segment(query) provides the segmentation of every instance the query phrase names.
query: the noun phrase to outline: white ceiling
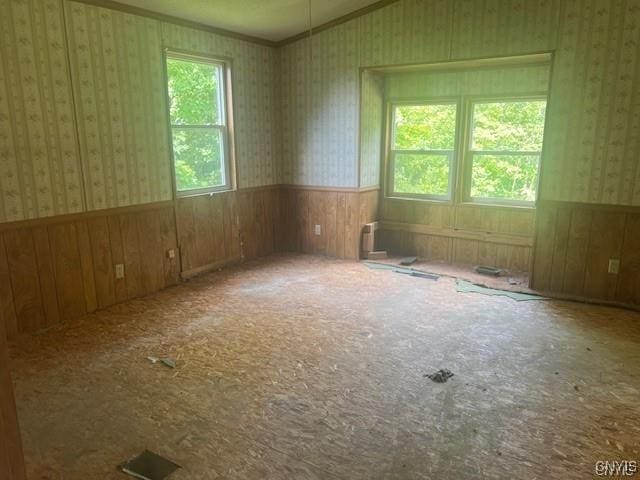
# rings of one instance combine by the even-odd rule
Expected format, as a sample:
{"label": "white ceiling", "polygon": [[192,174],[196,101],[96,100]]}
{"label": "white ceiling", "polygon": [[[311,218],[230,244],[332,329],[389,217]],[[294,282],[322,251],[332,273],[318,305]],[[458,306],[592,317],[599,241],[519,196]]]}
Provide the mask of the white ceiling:
{"label": "white ceiling", "polygon": [[[164,14],[272,41],[279,41],[307,30],[309,26],[309,0],[117,0],[118,2]],[[312,25],[315,27],[377,2],[377,0],[311,0],[311,13]]]}

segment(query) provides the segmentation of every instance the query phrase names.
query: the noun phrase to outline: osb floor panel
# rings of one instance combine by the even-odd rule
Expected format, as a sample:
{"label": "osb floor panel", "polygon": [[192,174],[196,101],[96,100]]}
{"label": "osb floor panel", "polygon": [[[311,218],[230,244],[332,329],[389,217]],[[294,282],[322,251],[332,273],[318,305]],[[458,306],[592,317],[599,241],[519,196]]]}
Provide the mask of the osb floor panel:
{"label": "osb floor panel", "polygon": [[[529,276],[527,272],[514,272],[506,271],[498,276],[490,276],[477,273],[474,265],[468,264],[440,262],[419,259],[411,265],[402,268],[412,268],[430,273],[462,279],[491,288],[526,293],[537,293],[528,287],[529,281]],[[401,256],[391,256],[387,259],[377,260],[375,262],[383,263],[398,266],[401,259],[406,258]],[[509,283],[510,279],[517,283],[513,284]]]}
{"label": "osb floor panel", "polygon": [[[368,269],[364,264],[300,255],[277,255],[200,278],[149,297],[119,305],[17,343],[11,350],[29,479],[127,479],[115,465],[148,448],[184,466],[171,479],[527,479],[591,479],[596,460],[640,459],[640,313],[561,301],[514,302],[508,298],[456,293],[453,279],[435,281]],[[423,374],[446,367],[456,374],[445,384],[434,383]],[[179,360],[175,370],[147,361],[146,356],[171,355]]]}

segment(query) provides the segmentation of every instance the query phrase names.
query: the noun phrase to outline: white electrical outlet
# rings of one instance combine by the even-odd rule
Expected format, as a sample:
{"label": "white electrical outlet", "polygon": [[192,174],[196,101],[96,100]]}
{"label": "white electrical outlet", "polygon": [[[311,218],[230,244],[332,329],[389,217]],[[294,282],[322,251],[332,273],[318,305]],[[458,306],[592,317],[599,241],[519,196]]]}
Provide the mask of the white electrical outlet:
{"label": "white electrical outlet", "polygon": [[115,267],[115,273],[116,279],[121,279],[125,277],[125,273],[124,264],[116,264]]}
{"label": "white electrical outlet", "polygon": [[619,259],[609,259],[608,269],[608,273],[613,274],[617,274],[619,273],[620,261]]}
{"label": "white electrical outlet", "polygon": [[176,255],[175,250],[173,249],[169,249],[167,253],[168,258],[170,259],[174,259]]}
{"label": "white electrical outlet", "polygon": [[317,236],[321,235],[321,225],[315,225],[315,235]]}

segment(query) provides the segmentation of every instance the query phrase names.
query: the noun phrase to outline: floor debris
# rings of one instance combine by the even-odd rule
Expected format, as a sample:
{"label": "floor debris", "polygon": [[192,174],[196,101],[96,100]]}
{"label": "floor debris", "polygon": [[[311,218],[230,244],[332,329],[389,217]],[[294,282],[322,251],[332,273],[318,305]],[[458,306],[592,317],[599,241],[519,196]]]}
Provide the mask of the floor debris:
{"label": "floor debris", "polygon": [[408,257],[402,258],[399,262],[400,265],[407,266],[411,265],[417,261],[417,257],[413,256],[414,257]]}
{"label": "floor debris", "polygon": [[482,285],[475,284],[464,280],[458,279],[456,282],[456,291],[463,293],[478,293],[491,296],[505,296],[517,301],[538,300],[545,300],[548,298],[542,296],[522,293],[504,290],[501,290],[489,288]]}
{"label": "floor debris", "polygon": [[476,266],[474,270],[478,273],[480,274],[492,276],[499,276],[502,272],[503,270],[495,267],[487,266],[479,265],[481,266]]}
{"label": "floor debris", "polygon": [[172,368],[176,368],[176,361],[170,358],[164,358],[160,360],[162,361],[161,362],[168,367],[174,369]]}
{"label": "floor debris", "polygon": [[119,466],[119,468],[122,472],[142,480],[163,480],[181,467],[175,463],[155,453],[145,450],[140,454]]}
{"label": "floor debris", "polygon": [[370,251],[368,252],[367,253],[367,258],[373,260],[380,259],[384,259],[388,258],[387,252],[385,251]]}
{"label": "floor debris", "polygon": [[393,265],[380,263],[370,262],[365,261],[364,263],[368,268],[376,270],[388,270],[407,275],[434,280],[438,280],[440,278],[439,275],[434,274],[425,272],[411,268],[404,268]]}
{"label": "floor debris", "polygon": [[166,366],[173,369],[176,368],[176,361],[173,359],[168,357],[162,358],[160,358],[152,356],[148,356],[147,358],[151,363],[155,364],[159,362],[164,364]]}
{"label": "floor debris", "polygon": [[425,374],[424,377],[428,377],[433,381],[437,383],[445,383],[450,378],[454,376],[454,375],[450,370],[446,369],[441,369],[436,372],[429,374]]}

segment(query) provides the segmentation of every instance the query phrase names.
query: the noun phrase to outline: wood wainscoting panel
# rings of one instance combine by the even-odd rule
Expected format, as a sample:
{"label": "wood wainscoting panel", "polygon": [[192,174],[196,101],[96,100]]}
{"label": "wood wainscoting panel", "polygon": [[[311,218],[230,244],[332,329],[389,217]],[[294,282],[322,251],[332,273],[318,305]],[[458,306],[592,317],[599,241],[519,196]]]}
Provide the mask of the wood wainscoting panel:
{"label": "wood wainscoting panel", "polygon": [[[544,201],[539,203],[532,281],[532,288],[551,294],[560,294],[574,298],[606,301],[640,306],[640,208],[618,206]],[[609,273],[609,259],[620,260],[619,274]]]}
{"label": "wood wainscoting panel", "polygon": [[379,248],[399,255],[415,255],[427,260],[452,263],[489,265],[517,272],[529,272],[536,214],[535,209],[501,206],[494,206],[475,204],[456,204],[396,198],[383,198],[381,204],[381,230],[379,234]]}
{"label": "wood wainscoting panel", "polygon": [[616,298],[623,303],[631,303],[640,304],[640,213],[630,213],[627,217],[626,229],[624,237],[621,255],[621,262],[617,285]]}
{"label": "wood wainscoting panel", "polygon": [[186,276],[245,259],[257,258],[274,252],[282,238],[281,225],[281,193],[275,186],[265,187],[179,198],[176,202],[176,211],[178,242],[182,263],[182,274]]}
{"label": "wood wainscoting panel", "polygon": [[[378,198],[378,189],[359,192],[355,189],[352,190],[294,186],[283,186],[280,193],[280,223],[282,235],[279,245],[279,250],[318,254],[347,259],[358,259],[360,255],[360,246],[362,229],[365,224],[377,220]],[[320,225],[320,233],[316,234],[315,225]]]}
{"label": "wood wainscoting panel", "polygon": [[15,327],[8,325],[8,334],[13,335],[19,332],[32,331],[45,326],[45,315],[41,297],[38,268],[32,230],[28,228],[24,228],[4,233],[4,239],[12,289],[14,306],[18,323]]}
{"label": "wood wainscoting panel", "polygon": [[[31,333],[67,319],[78,317],[86,313],[172,285],[178,282],[180,265],[177,258],[170,259],[166,252],[177,247],[172,202],[161,202],[131,209],[127,208],[27,221],[3,226],[0,232],[0,311],[2,323],[11,339],[19,333]],[[125,264],[125,275],[123,279],[115,279],[115,264]]]}
{"label": "wood wainscoting panel", "polygon": [[7,341],[3,322],[0,322],[0,479],[5,480],[26,480],[26,475],[21,438],[16,409],[13,386],[9,368],[10,364]]}

